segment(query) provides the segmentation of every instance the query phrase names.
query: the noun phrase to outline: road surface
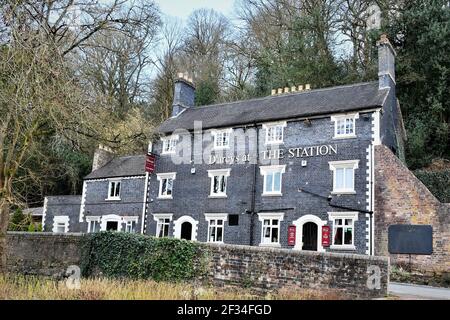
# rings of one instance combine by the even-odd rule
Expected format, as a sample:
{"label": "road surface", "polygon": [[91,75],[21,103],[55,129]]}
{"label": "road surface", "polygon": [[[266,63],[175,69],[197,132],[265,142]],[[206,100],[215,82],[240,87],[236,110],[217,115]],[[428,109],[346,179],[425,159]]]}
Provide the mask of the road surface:
{"label": "road surface", "polygon": [[388,291],[389,295],[398,297],[401,299],[415,299],[446,300],[450,300],[450,288],[443,288],[427,286],[401,283],[390,282],[388,287]]}

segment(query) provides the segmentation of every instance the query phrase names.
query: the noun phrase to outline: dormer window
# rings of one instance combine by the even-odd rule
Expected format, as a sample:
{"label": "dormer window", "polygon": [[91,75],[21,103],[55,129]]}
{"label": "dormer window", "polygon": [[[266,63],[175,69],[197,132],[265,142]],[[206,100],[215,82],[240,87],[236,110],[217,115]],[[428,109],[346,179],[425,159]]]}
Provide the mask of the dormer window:
{"label": "dormer window", "polygon": [[110,182],[109,180],[108,196],[106,200],[120,200],[120,195],[121,181],[119,180],[111,180]]}
{"label": "dormer window", "polygon": [[284,129],[287,125],[285,121],[280,123],[263,124],[263,128],[265,131],[265,144],[279,144],[283,143],[284,135]]}
{"label": "dormer window", "polygon": [[331,120],[334,121],[334,138],[351,138],[356,137],[356,120],[359,116],[358,113],[354,113],[356,114],[350,114],[334,116],[331,117]]}
{"label": "dormer window", "polygon": [[171,135],[173,136],[165,137],[161,139],[163,143],[162,150],[162,154],[174,154],[176,150],[176,145],[178,140],[178,136],[176,135]]}
{"label": "dormer window", "polygon": [[230,144],[230,137],[232,130],[233,129],[228,129],[224,130],[218,130],[212,131],[214,149],[224,149],[229,148]]}

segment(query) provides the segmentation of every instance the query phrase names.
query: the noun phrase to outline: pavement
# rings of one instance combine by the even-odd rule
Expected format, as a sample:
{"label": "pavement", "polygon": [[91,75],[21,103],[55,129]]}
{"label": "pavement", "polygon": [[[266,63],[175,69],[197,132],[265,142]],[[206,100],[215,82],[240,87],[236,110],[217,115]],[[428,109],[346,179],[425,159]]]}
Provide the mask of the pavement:
{"label": "pavement", "polygon": [[393,296],[403,300],[450,300],[450,288],[433,287],[429,286],[409,284],[402,283],[390,282],[388,286],[388,292],[390,296]]}

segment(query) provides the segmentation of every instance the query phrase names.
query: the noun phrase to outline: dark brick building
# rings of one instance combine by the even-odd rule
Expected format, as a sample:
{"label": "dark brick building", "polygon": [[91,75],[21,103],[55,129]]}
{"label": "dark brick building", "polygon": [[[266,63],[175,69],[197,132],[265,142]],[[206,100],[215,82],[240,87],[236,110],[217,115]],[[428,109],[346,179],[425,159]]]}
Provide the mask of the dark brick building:
{"label": "dark brick building", "polygon": [[161,138],[149,144],[149,151],[157,157],[155,171],[147,174],[144,169],[145,156],[113,158],[107,148],[100,148],[95,155],[93,172],[86,177],[80,203],[63,214],[56,206],[50,206],[51,198],[47,198],[44,213],[45,229],[57,232],[92,232],[100,230],[117,230],[211,242],[292,248],[302,250],[349,252],[374,254],[374,150],[376,145],[384,145],[398,155],[402,155],[402,136],[401,115],[395,92],[395,54],[388,40],[383,37],[379,42],[379,81],[328,88],[311,90],[308,85],[281,89],[263,98],[198,107],[194,106],[195,88],[191,80],[181,76],[175,82],[173,115],[158,128]]}

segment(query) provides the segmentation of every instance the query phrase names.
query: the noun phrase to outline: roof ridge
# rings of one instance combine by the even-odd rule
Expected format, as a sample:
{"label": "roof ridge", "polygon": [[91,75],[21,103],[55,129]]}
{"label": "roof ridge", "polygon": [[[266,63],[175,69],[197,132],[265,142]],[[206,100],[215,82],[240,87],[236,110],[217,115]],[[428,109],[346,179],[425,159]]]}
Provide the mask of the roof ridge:
{"label": "roof ridge", "polygon": [[234,101],[220,103],[200,106],[195,106],[190,108],[186,108],[186,111],[191,110],[207,108],[218,106],[220,106],[240,103],[248,101],[256,101],[266,99],[284,97],[292,95],[308,94],[309,93],[326,91],[341,88],[345,88],[357,86],[373,84],[379,81],[376,80],[368,82],[363,82],[337,86],[321,88],[285,93],[255,98],[238,100]]}

